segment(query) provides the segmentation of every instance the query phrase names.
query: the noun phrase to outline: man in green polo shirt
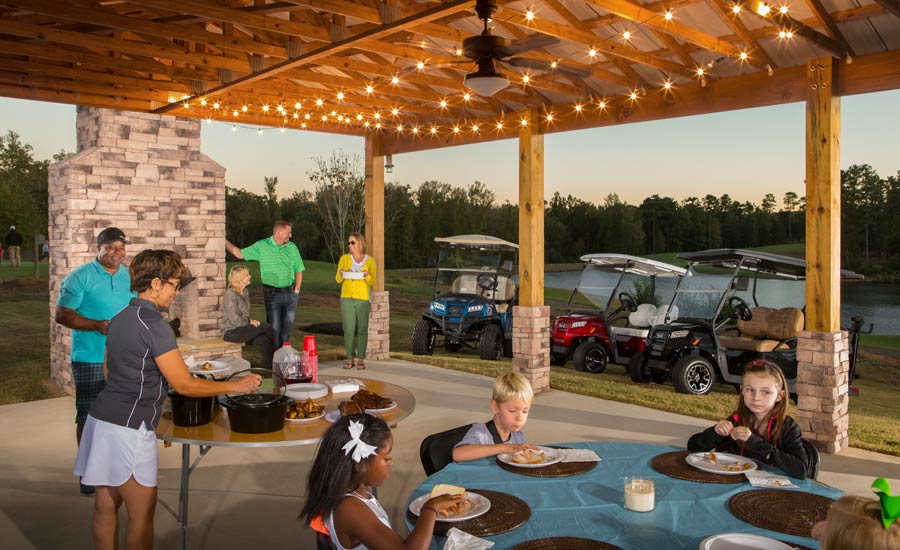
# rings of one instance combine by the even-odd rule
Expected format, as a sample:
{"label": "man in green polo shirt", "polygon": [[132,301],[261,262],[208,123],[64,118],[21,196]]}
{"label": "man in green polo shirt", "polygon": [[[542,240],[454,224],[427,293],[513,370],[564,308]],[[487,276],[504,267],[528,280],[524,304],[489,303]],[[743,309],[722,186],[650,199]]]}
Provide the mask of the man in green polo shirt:
{"label": "man in green polo shirt", "polygon": [[276,344],[289,342],[294,323],[303,273],[305,267],[298,249],[291,240],[292,232],[291,222],[280,220],[274,223],[273,236],[259,241],[248,247],[241,249],[226,240],[226,250],[239,259],[259,262],[262,282],[264,286],[264,298],[268,324],[272,325],[277,339]]}
{"label": "man in green polo shirt", "polygon": [[[55,314],[55,322],[72,329],[71,360],[72,376],[76,393],[76,436],[79,444],[87,416],[93,402],[105,386],[103,367],[105,357],[107,329],[111,319],[125,307],[136,294],[131,291],[129,270],[124,264],[126,257],[126,244],[130,244],[122,230],[114,226],[103,230],[97,237],[97,258],[72,270],[61,282]],[[95,492],[93,487],[81,485],[81,494],[90,496]]]}

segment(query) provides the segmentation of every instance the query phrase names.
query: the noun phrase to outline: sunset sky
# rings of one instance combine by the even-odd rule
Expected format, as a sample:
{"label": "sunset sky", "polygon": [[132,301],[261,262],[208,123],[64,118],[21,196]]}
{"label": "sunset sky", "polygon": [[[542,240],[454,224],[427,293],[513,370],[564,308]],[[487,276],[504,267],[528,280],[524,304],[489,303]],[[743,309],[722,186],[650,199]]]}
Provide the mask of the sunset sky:
{"label": "sunset sky", "polygon": [[[547,198],[557,191],[600,203],[608,193],[616,193],[625,201],[636,205],[652,193],[677,198],[728,193],[734,200],[759,202],[766,193],[774,193],[779,200],[788,190],[804,196],[804,103],[794,104],[548,135],[545,139],[545,189]],[[265,129],[260,136],[256,127],[239,127],[235,132],[229,123],[203,124],[202,150],[227,168],[227,185],[261,193],[264,175],[279,177],[278,196],[287,196],[296,190],[313,189],[306,174],[315,168],[314,157],[328,157],[336,149],[363,157],[363,139],[291,130]],[[480,180],[495,192],[498,201],[517,201],[517,140],[508,140],[393,156],[395,169],[385,179],[416,187],[425,181],[436,180],[463,187]],[[871,164],[883,178],[900,172],[900,91],[842,97],[842,169],[852,164]],[[42,160],[63,149],[75,151],[75,110],[73,106],[0,98],[0,131],[13,130],[35,148],[35,157]]]}

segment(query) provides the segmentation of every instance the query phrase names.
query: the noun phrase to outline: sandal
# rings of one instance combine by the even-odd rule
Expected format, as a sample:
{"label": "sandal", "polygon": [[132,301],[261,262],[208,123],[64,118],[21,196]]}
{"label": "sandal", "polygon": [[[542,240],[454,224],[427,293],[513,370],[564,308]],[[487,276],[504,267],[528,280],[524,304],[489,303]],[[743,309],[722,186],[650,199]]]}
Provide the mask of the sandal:
{"label": "sandal", "polygon": [[343,369],[347,370],[353,368],[353,361],[352,359],[348,359],[346,363],[343,367]]}
{"label": "sandal", "polygon": [[364,370],[367,368],[366,367],[363,360],[358,360],[356,364],[357,371],[358,370]]}

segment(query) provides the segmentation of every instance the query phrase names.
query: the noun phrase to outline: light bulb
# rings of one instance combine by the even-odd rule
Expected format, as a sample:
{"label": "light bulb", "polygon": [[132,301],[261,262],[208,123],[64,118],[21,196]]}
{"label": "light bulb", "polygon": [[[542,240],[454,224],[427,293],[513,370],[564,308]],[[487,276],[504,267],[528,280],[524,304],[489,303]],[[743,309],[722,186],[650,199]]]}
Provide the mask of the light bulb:
{"label": "light bulb", "polygon": [[593,58],[594,57],[595,57],[597,53],[595,49],[593,48],[591,48],[588,53],[589,57]]}
{"label": "light bulb", "polygon": [[671,21],[673,18],[673,12],[670,10],[665,12],[664,17],[666,21]]}
{"label": "light bulb", "polygon": [[318,105],[320,108],[323,104],[324,103],[322,99],[321,98],[317,98],[315,103],[317,107]]}
{"label": "light bulb", "polygon": [[213,108],[217,110],[220,108],[220,104],[217,102],[216,101],[213,105]]}
{"label": "light bulb", "polygon": [[300,102],[296,102],[294,105],[294,107],[297,111],[298,110],[301,108],[301,104]]}
{"label": "light bulb", "polygon": [[527,84],[530,81],[530,77],[528,75],[524,75],[522,79],[523,83]]}
{"label": "light bulb", "polygon": [[458,126],[454,126],[453,128],[453,132],[455,133],[459,133],[460,129]]}
{"label": "light bulb", "polygon": [[399,109],[395,107],[391,111],[391,113],[393,116],[397,116],[399,113]]}
{"label": "light bulb", "polygon": [[552,61],[550,65],[551,69],[556,69],[558,65],[558,62],[556,61]]}
{"label": "light bulb", "polygon": [[632,101],[636,100],[638,96],[636,92],[632,91],[629,95],[629,96]]}
{"label": "light bulb", "polygon": [[424,62],[420,61],[419,61],[416,66],[417,69],[419,70],[423,70],[425,65]]}
{"label": "light bulb", "polygon": [[380,113],[376,112],[374,115],[374,118],[377,120],[379,120],[381,116]]}
{"label": "light bulb", "polygon": [[366,89],[367,94],[369,94],[373,93],[374,89],[372,85],[368,85],[367,84]]}
{"label": "light bulb", "polygon": [[262,110],[263,112],[267,112],[269,111],[269,107],[266,103],[266,105],[263,105]]}
{"label": "light bulb", "polygon": [[747,52],[743,51],[741,52],[740,53],[740,58],[742,61],[746,61],[748,59],[748,55]]}
{"label": "light bulb", "polygon": [[631,35],[630,31],[627,31],[627,30],[623,32],[623,36],[622,34],[624,40],[630,40],[631,36]]}
{"label": "light bulb", "polygon": [[430,133],[433,135],[437,133],[437,128],[435,127],[431,127],[430,129]]}
{"label": "light bulb", "polygon": [[465,99],[463,100],[467,102],[471,99],[471,95],[469,93],[465,93],[463,97]]}
{"label": "light bulb", "polygon": [[342,101],[344,98],[344,94],[342,91],[337,93],[337,99]]}
{"label": "light bulb", "polygon": [[501,130],[503,129],[503,125],[502,122],[498,122],[496,126],[497,126],[497,130]]}
{"label": "light bulb", "polygon": [[739,14],[741,11],[741,6],[737,4],[735,4],[734,6],[733,4],[732,10],[734,14]]}
{"label": "light bulb", "polygon": [[548,122],[552,122],[553,121],[553,117],[552,113],[546,115],[546,119]]}
{"label": "light bulb", "polygon": [[395,76],[391,79],[392,84],[397,85],[399,82],[399,78]]}
{"label": "light bulb", "polygon": [[605,109],[607,105],[605,101],[603,100],[601,100],[598,104],[599,109],[601,109],[601,110]]}
{"label": "light bulb", "polygon": [[202,98],[200,101],[201,106],[206,106],[207,102],[205,98]]}
{"label": "light bulb", "polygon": [[232,125],[232,132],[236,132],[237,131],[237,127],[234,125]]}
{"label": "light bulb", "polygon": [[756,10],[758,14],[762,16],[766,16],[771,10],[771,8],[765,3],[761,1],[757,4],[757,8]]}
{"label": "light bulb", "polygon": [[579,113],[582,111],[583,107],[581,104],[576,104],[574,108],[575,108],[575,111]]}
{"label": "light bulb", "polygon": [[301,128],[306,128],[307,126],[306,122],[302,122],[301,124]]}
{"label": "light bulb", "polygon": [[785,5],[780,7],[779,12],[782,14],[787,14],[788,12],[788,7]]}
{"label": "light bulb", "polygon": [[534,19],[534,13],[533,11],[529,9],[530,10],[526,11],[525,17],[527,21],[533,21]]}
{"label": "light bulb", "polygon": [[666,90],[670,90],[672,87],[672,83],[668,80],[664,82],[664,89]]}
{"label": "light bulb", "polygon": [[440,102],[440,107],[443,109],[447,107],[447,101],[443,99]]}

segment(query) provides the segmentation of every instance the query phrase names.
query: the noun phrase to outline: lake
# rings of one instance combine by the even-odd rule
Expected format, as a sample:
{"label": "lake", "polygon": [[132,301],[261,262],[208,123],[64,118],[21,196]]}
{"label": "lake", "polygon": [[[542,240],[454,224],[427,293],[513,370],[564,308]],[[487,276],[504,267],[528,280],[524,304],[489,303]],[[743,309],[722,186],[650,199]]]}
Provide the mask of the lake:
{"label": "lake", "polygon": [[[849,327],[851,316],[862,315],[865,319],[864,331],[868,329],[869,322],[874,325],[874,334],[885,335],[900,335],[900,284],[861,283],[843,283],[841,289],[841,327]],[[768,279],[759,279],[757,297],[760,305],[772,307],[803,307],[805,298],[805,282]],[[545,273],[545,286],[560,289],[571,290],[578,284],[581,272],[559,272]],[[749,293],[740,293],[753,306]],[[666,281],[660,281],[658,285],[661,291]]]}

